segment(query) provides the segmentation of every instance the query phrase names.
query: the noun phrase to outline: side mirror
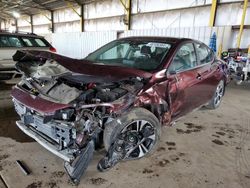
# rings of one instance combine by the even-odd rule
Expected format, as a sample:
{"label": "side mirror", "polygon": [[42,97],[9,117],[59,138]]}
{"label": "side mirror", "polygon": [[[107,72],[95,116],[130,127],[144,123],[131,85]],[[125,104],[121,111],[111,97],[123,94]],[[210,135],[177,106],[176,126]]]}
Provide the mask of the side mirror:
{"label": "side mirror", "polygon": [[170,70],[172,71],[166,71],[166,75],[167,79],[171,80],[169,81],[175,81],[173,80],[178,81],[177,76],[177,72],[174,70]]}
{"label": "side mirror", "polygon": [[167,77],[168,76],[175,75],[176,73],[176,71],[174,70],[169,70],[171,71],[168,70],[167,69],[165,73]]}
{"label": "side mirror", "polygon": [[168,72],[170,76],[171,75],[175,75],[177,72],[174,70],[172,70]]}

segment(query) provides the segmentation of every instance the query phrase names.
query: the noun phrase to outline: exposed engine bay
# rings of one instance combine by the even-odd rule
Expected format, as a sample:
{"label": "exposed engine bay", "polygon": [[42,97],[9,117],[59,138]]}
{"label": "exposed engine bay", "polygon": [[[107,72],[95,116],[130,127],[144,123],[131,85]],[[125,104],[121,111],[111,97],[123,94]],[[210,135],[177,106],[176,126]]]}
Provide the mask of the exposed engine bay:
{"label": "exposed engine bay", "polygon": [[[130,107],[133,103],[136,95],[143,86],[143,79],[139,77],[133,77],[114,81],[109,78],[104,79],[100,77],[74,73],[68,70],[64,67],[53,60],[47,60],[43,61],[19,62],[16,65],[17,69],[23,73],[22,81],[17,85],[12,94],[15,107],[17,112],[22,119],[16,123],[20,129],[33,138],[52,152],[65,160],[65,168],[74,183],[80,182],[80,178],[86,169],[92,157],[95,148],[102,144],[102,133],[106,123],[112,122],[121,113]],[[68,107],[59,109],[52,113],[43,113],[35,108],[19,101],[19,95],[14,93],[25,92],[28,97],[38,103],[38,99],[47,101],[46,108],[52,108],[57,104],[64,105]],[[115,111],[117,105],[120,111]]]}

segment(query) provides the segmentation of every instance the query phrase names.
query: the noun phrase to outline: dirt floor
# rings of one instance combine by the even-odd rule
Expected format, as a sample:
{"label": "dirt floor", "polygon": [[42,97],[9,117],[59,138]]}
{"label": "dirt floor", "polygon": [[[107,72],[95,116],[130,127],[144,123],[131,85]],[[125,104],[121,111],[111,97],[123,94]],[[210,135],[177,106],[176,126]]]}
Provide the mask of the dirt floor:
{"label": "dirt floor", "polygon": [[[220,108],[214,111],[202,109],[194,112],[185,117],[179,121],[172,127],[163,127],[161,141],[155,153],[149,157],[137,161],[125,162],[119,164],[109,171],[102,173],[96,170],[96,166],[105,151],[100,151],[96,152],[95,156],[86,173],[82,178],[79,187],[108,187],[112,188],[121,187],[157,187],[184,188],[195,187],[199,188],[204,187],[235,188],[239,187],[250,188],[250,95],[250,85],[240,86],[231,85],[227,89],[226,93]],[[23,188],[37,188],[44,187],[48,188],[67,187],[74,187],[68,180],[67,174],[65,174],[62,160],[56,157],[24,134],[15,126],[15,120],[18,118],[15,112],[9,95],[11,87],[1,84],[0,91],[0,187]],[[29,176],[25,176],[15,163],[16,159],[24,162],[32,172]]]}

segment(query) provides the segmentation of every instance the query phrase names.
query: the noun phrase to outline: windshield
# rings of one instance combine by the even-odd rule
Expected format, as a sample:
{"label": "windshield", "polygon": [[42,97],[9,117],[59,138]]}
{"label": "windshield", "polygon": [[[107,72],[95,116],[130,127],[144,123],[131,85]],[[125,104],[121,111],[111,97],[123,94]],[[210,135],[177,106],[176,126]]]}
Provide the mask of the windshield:
{"label": "windshield", "polygon": [[120,41],[114,41],[102,47],[85,58],[86,59],[92,61],[96,64],[109,65],[117,66],[134,68],[147,71],[151,71],[156,69],[162,62],[165,56],[168,52],[172,44],[162,42],[148,41],[131,41],[123,40],[125,41],[118,40]]}

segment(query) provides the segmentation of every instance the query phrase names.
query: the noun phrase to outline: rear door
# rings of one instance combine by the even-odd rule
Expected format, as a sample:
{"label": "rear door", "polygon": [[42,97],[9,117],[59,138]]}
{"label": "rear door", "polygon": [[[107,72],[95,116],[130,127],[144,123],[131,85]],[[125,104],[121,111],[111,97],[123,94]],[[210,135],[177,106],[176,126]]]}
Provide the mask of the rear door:
{"label": "rear door", "polygon": [[194,44],[190,42],[181,45],[175,56],[172,61],[168,69],[169,85],[169,91],[171,103],[171,113],[173,119],[177,118],[191,111],[199,105],[199,98],[197,97],[199,94],[199,86],[200,80],[197,76],[197,67],[198,63],[197,58],[195,51]]}

